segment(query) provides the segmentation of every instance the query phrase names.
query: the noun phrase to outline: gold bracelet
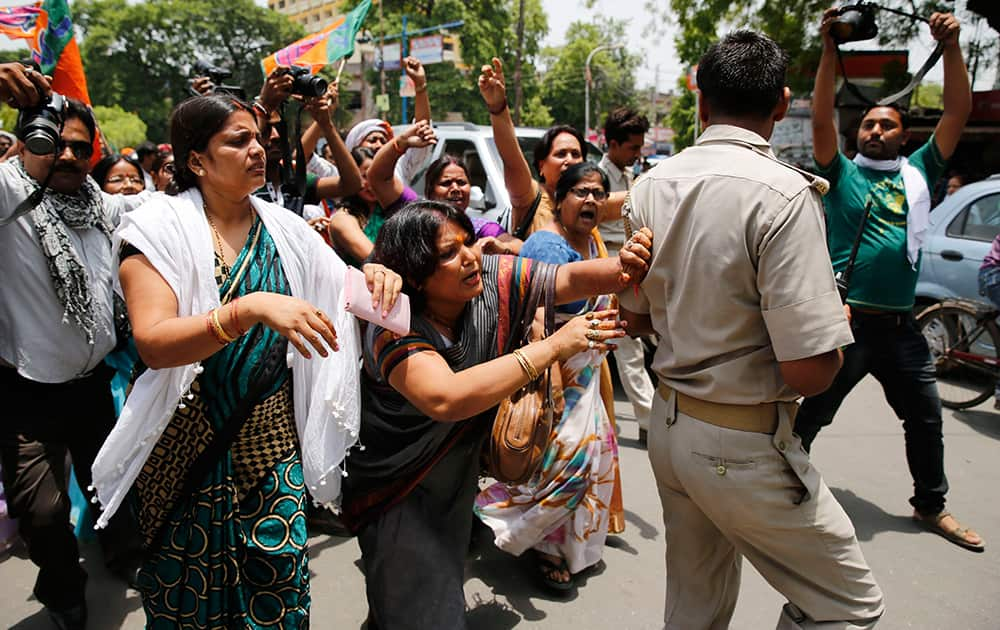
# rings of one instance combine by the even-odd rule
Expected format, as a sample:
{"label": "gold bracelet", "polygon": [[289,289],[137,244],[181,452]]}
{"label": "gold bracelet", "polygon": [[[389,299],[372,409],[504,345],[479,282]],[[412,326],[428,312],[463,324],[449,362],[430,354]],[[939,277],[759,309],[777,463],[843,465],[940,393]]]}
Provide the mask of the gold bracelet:
{"label": "gold bracelet", "polygon": [[538,371],[528,357],[520,349],[516,349],[512,353],[522,368],[529,378],[529,381],[533,381],[538,379],[539,375]]}
{"label": "gold bracelet", "polygon": [[230,343],[238,338],[233,336],[232,336],[227,333],[219,320],[218,309],[213,309],[211,312],[211,318],[213,327],[219,338],[225,341],[225,343]]}

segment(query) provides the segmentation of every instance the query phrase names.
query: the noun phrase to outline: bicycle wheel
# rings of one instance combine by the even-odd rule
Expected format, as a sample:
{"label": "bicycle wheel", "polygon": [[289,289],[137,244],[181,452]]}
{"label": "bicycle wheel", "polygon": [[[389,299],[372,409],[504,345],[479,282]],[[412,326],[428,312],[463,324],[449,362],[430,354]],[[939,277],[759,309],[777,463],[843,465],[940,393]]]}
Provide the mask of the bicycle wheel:
{"label": "bicycle wheel", "polygon": [[998,350],[1000,346],[1000,332],[992,319],[978,320],[976,311],[960,304],[946,302],[929,307],[918,315],[917,323],[929,346],[936,373],[940,398],[944,406],[953,409],[963,409],[975,406],[987,400],[994,393],[997,381]]}

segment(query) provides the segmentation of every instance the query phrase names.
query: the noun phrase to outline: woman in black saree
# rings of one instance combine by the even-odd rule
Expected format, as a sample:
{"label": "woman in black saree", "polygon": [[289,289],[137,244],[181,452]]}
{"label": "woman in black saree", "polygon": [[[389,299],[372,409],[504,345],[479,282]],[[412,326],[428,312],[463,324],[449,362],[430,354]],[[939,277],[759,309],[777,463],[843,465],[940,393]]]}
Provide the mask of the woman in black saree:
{"label": "woman in black saree", "polygon": [[482,446],[488,436],[498,403],[529,381],[529,375],[586,349],[611,350],[606,341],[625,335],[625,325],[612,309],[574,318],[552,336],[506,353],[507,340],[523,338],[519,326],[532,283],[554,282],[556,304],[621,290],[645,275],[652,233],[638,232],[618,257],[555,266],[511,256],[484,256],[475,247],[474,229],[468,217],[444,202],[423,201],[410,204],[387,221],[376,242],[373,259],[403,276],[414,314],[410,333],[401,337],[376,326],[368,326],[363,343],[361,448],[354,451],[348,461],[344,501],[344,520],[358,533],[366,579],[370,630],[465,629],[464,556],[468,547]]}

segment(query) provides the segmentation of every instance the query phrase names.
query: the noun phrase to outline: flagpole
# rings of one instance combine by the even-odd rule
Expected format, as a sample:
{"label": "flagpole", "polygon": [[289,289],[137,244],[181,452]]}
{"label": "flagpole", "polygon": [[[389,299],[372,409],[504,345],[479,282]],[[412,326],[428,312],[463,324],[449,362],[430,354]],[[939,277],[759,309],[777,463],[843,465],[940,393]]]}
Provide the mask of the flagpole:
{"label": "flagpole", "polygon": [[348,57],[344,56],[341,60],[339,64],[334,82],[335,84],[339,84],[339,81],[346,62]]}

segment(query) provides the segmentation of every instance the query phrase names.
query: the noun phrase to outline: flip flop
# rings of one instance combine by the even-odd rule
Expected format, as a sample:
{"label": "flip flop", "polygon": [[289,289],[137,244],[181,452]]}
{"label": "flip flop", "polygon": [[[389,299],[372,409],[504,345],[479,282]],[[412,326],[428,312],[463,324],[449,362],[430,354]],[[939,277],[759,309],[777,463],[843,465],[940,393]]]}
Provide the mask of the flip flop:
{"label": "flip flop", "polygon": [[985,548],[984,542],[974,543],[968,541],[966,537],[972,530],[966,527],[958,527],[953,530],[945,530],[940,524],[943,519],[951,515],[950,512],[944,511],[934,515],[922,515],[915,512],[913,515],[913,519],[920,527],[945,539],[967,550],[979,553],[984,552]]}
{"label": "flip flop", "polygon": [[559,562],[555,562],[539,552],[535,552],[534,555],[539,578],[544,587],[556,593],[563,594],[572,590],[574,585],[572,574],[570,574],[570,580],[565,582],[559,581],[551,577],[551,573],[565,571],[569,574],[568,566],[564,558],[560,558]]}

